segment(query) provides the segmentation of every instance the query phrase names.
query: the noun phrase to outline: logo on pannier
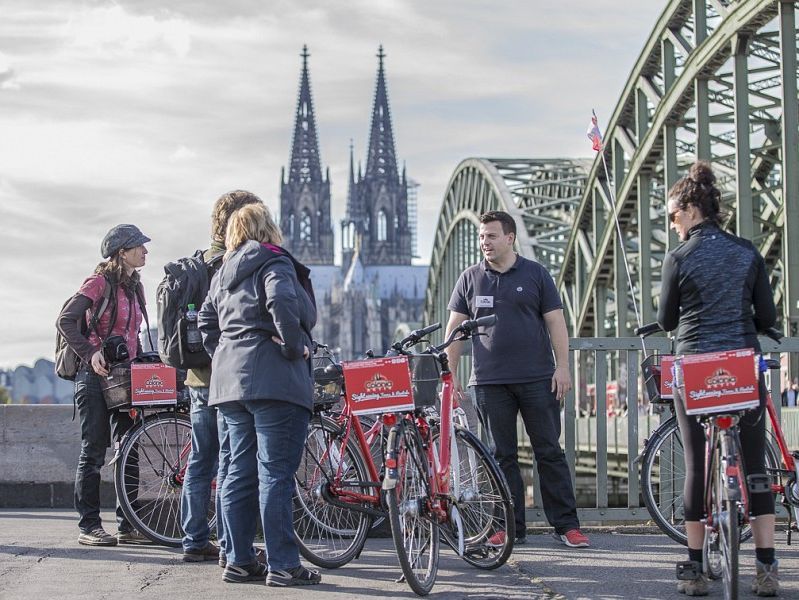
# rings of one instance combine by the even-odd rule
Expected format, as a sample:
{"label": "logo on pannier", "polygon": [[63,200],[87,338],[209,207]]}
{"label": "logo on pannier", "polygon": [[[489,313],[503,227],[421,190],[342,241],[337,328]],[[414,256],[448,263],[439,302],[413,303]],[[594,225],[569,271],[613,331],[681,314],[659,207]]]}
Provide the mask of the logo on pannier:
{"label": "logo on pannier", "polygon": [[735,386],[737,378],[728,371],[720,367],[704,380],[706,385],[711,388]]}
{"label": "logo on pannier", "polygon": [[163,383],[162,379],[155,374],[152,374],[145,382],[145,387],[162,387]]}
{"label": "logo on pannier", "polygon": [[377,372],[373,377],[364,384],[365,389],[370,392],[379,392],[391,390],[393,387],[393,382]]}

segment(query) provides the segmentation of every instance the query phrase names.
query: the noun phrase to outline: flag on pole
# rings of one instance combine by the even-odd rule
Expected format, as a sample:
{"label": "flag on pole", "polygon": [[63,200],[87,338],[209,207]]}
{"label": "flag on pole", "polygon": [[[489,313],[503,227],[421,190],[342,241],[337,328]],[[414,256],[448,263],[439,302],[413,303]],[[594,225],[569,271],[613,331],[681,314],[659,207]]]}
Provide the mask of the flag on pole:
{"label": "flag on pole", "polygon": [[587,132],[587,136],[592,142],[592,147],[594,151],[598,152],[602,150],[603,144],[602,136],[600,131],[595,113],[593,113]]}

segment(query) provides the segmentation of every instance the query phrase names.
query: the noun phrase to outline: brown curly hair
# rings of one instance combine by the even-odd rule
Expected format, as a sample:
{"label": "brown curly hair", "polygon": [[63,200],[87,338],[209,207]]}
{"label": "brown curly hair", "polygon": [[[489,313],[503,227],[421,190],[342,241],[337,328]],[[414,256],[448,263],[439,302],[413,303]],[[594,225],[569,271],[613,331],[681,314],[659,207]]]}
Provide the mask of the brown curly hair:
{"label": "brown curly hair", "polygon": [[674,184],[669,191],[669,198],[675,201],[680,209],[685,210],[690,204],[698,208],[704,219],[720,225],[724,216],[720,208],[721,192],[715,185],[716,177],[712,170],[710,163],[706,161],[697,161],[691,165],[688,173]]}
{"label": "brown curly hair", "polygon": [[224,194],[215,202],[212,211],[211,219],[212,223],[211,228],[213,241],[221,245],[225,245],[225,240],[228,222],[232,214],[244,206],[252,204],[263,204],[263,201],[257,196],[249,191],[241,190],[235,190]]}

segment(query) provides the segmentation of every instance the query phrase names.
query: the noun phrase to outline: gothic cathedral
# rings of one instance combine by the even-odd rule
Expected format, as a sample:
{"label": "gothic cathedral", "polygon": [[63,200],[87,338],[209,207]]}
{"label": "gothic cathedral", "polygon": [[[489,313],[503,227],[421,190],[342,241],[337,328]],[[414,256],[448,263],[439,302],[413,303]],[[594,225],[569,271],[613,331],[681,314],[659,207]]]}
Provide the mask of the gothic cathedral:
{"label": "gothic cathedral", "polygon": [[303,46],[302,67],[288,177],[281,172],[281,205],[280,220],[285,246],[298,259],[311,267],[311,277],[316,293],[318,317],[314,338],[337,349],[341,359],[358,358],[370,349],[381,355],[399,332],[418,326],[422,315],[428,267],[412,265],[413,251],[413,223],[409,222],[408,190],[409,186],[404,167],[400,175],[397,162],[384,67],[385,54],[381,45],[378,52],[378,69],[365,174],[359,164],[356,176],[352,146],[350,146],[350,168],[346,212],[341,222],[342,266],[335,266],[331,206],[331,185],[328,168],[323,178],[308,66],[308,50]]}

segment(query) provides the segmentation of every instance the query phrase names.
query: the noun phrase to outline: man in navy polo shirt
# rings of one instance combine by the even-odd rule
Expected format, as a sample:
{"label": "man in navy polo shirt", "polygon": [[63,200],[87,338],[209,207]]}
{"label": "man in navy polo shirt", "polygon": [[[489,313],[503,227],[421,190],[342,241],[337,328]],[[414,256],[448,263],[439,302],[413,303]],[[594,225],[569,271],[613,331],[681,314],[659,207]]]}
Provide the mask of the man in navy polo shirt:
{"label": "man in navy polo shirt", "polygon": [[[483,335],[472,337],[472,371],[469,385],[474,386],[478,409],[493,440],[494,454],[507,479],[515,506],[516,544],[526,542],[525,499],[523,482],[518,462],[516,420],[520,412],[534,450],[546,517],[555,530],[554,537],[570,547],[587,547],[590,541],[580,530],[570,473],[560,443],[560,403],[571,388],[568,360],[568,336],[560,298],[551,275],[538,263],[517,255],[513,249],[516,236],[516,222],[507,212],[491,211],[480,216],[479,240],[485,260],[463,271],[449,301],[450,316],[447,328],[447,335],[465,320],[495,314],[498,322]],[[462,349],[462,342],[449,347],[450,367],[455,374]],[[494,543],[502,543],[501,532]]]}

